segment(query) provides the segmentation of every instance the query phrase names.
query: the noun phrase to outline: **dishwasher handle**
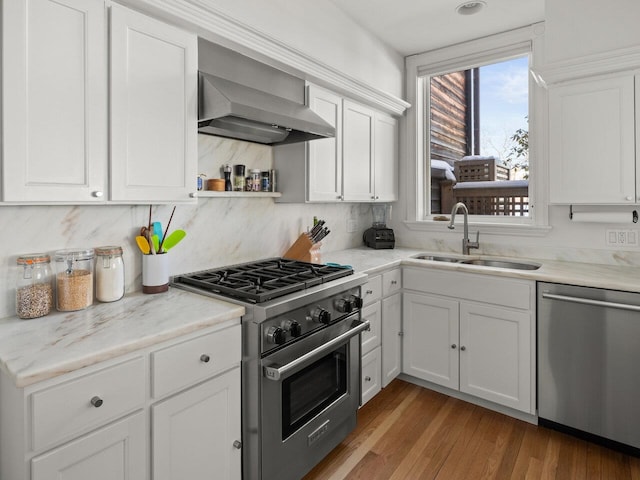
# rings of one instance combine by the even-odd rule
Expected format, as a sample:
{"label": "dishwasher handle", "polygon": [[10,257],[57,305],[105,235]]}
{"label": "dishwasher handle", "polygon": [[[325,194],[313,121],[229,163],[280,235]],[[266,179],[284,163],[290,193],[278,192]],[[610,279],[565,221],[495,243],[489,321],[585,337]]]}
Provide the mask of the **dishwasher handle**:
{"label": "dishwasher handle", "polygon": [[563,301],[588,305],[612,308],[636,312],[640,312],[640,305],[633,305],[629,304],[605,301],[579,297],[570,296],[555,294],[547,292],[542,292],[542,298]]}

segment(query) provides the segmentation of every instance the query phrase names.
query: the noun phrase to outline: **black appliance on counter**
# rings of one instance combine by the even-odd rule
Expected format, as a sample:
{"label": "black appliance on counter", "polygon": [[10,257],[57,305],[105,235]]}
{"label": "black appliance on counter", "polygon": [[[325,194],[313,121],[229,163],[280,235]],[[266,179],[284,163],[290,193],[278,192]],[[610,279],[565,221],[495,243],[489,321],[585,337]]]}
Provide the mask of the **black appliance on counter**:
{"label": "black appliance on counter", "polygon": [[395,238],[393,230],[386,226],[387,218],[390,218],[391,207],[390,205],[382,204],[375,204],[371,206],[373,218],[373,225],[363,233],[363,239],[364,243],[368,248],[381,249],[393,249],[395,245]]}
{"label": "black appliance on counter", "polygon": [[393,249],[395,245],[395,238],[393,230],[385,226],[379,227],[373,226],[366,230],[363,235],[363,240],[365,245],[370,248],[379,249]]}
{"label": "black appliance on counter", "polygon": [[360,286],[366,282],[366,275],[345,267],[315,264],[282,258],[272,258],[176,276],[172,280],[173,286],[243,305],[246,312],[242,319],[243,342],[242,379],[242,441],[237,448],[243,449],[243,480],[299,480],[334,448],[355,428],[361,397],[361,366],[360,333],[369,328],[369,321],[361,317],[362,299]]}

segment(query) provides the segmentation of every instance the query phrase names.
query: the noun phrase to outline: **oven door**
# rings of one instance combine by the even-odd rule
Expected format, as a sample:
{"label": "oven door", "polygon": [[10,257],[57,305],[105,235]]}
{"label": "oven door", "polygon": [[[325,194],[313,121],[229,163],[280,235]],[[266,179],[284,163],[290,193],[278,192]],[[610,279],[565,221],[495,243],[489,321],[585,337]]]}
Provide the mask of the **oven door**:
{"label": "oven door", "polygon": [[262,442],[262,479],[300,479],[355,428],[357,411],[361,401],[360,382],[360,333],[368,328],[368,322],[359,321],[359,312],[263,359],[261,386],[262,395],[261,410]]}

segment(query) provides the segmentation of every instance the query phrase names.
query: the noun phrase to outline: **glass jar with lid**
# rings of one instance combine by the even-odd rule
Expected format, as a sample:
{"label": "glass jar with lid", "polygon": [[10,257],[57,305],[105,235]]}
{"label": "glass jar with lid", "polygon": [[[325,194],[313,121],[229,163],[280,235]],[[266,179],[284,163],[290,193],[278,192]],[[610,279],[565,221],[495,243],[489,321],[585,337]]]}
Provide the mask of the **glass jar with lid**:
{"label": "glass jar with lid", "polygon": [[21,255],[17,259],[16,286],[16,313],[19,318],[24,319],[30,319],[44,316],[50,313],[53,302],[52,274],[50,263],[50,256],[42,253]]}
{"label": "glass jar with lid", "polygon": [[123,249],[119,246],[105,246],[95,248],[96,261],[95,270],[96,292],[96,299],[101,302],[111,302],[119,300],[124,296],[125,286],[125,274],[123,258],[122,259]]}
{"label": "glass jar with lid", "polygon": [[94,249],[69,249],[55,252],[54,256],[56,267],[56,306],[59,311],[70,311],[81,310],[90,306],[93,302],[94,285],[93,281],[93,269]]}

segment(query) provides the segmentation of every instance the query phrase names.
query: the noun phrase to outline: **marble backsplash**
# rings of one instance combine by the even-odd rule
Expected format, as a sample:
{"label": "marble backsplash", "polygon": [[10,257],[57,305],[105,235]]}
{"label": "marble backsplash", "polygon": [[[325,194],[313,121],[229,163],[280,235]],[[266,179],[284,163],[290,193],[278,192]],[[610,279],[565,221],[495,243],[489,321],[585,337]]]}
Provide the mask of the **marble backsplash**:
{"label": "marble backsplash", "polygon": [[[200,198],[195,205],[178,205],[170,229],[183,228],[187,233],[187,237],[170,252],[170,274],[177,274],[263,258],[282,255],[303,230],[312,224],[313,216],[325,219],[332,232],[322,242],[321,251],[339,250],[360,245],[362,230],[371,224],[370,206],[366,205],[349,205],[329,204],[315,205],[275,203],[273,198]],[[149,206],[90,205],[86,206],[0,206],[0,231],[4,232],[0,262],[3,272],[0,276],[0,318],[15,314],[14,290],[16,270],[16,257],[21,254],[40,252],[52,253],[57,250],[68,248],[93,248],[106,245],[122,245],[124,252],[126,292],[141,290],[141,256],[134,239],[141,226],[148,222]],[[209,136],[199,135],[199,172],[210,178],[221,178],[220,167],[225,164],[245,164],[249,168],[270,169],[273,164],[270,147]],[[165,225],[170,216],[173,205],[153,205],[153,219]],[[360,218],[358,232],[346,233],[346,218]]]}

